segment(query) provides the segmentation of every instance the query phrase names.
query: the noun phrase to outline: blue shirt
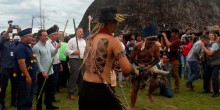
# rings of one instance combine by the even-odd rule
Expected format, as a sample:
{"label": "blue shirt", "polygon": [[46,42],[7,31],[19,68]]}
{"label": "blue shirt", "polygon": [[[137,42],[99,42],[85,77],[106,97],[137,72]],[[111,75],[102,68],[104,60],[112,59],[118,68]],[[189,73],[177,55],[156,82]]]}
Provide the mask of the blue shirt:
{"label": "blue shirt", "polygon": [[18,75],[18,76],[22,76],[22,73],[19,67],[18,60],[21,59],[25,59],[25,63],[29,74],[32,79],[36,79],[37,67],[37,65],[36,54],[33,53],[32,48],[28,45],[21,42],[21,43],[18,44],[14,51],[15,57],[15,69]]}
{"label": "blue shirt", "polygon": [[[51,48],[50,44],[49,43],[48,41],[46,44],[45,44],[40,41],[33,47],[33,52],[38,56],[36,56],[38,68],[39,73],[40,72],[47,72],[48,75],[54,74],[53,73],[53,69],[54,68],[50,67],[53,61],[52,57],[56,54],[57,50],[58,49]],[[51,72],[48,73],[48,71],[49,71]]]}
{"label": "blue shirt", "polygon": [[11,43],[7,44],[5,43],[6,39],[5,37],[0,37],[0,51],[1,55],[0,60],[1,62],[0,63],[1,67],[6,68],[14,68],[14,54],[13,52],[18,42],[19,41],[12,41]]}

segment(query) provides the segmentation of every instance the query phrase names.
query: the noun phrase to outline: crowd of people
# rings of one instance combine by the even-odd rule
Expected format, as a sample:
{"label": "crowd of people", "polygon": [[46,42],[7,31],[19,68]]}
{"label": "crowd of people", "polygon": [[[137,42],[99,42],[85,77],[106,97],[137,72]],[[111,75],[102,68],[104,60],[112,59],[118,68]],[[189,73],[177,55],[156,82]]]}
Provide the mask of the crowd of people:
{"label": "crowd of people", "polygon": [[[214,30],[204,29],[203,33],[199,34],[193,34],[190,29],[186,29],[185,33],[181,33],[178,28],[170,28],[169,32],[154,33],[144,36],[139,32],[135,33],[131,33],[129,38],[123,38],[123,34],[111,34],[116,32],[118,24],[124,20],[125,16],[117,14],[117,10],[113,7],[106,7],[101,10],[99,17],[99,22],[94,28],[92,37],[84,38],[83,28],[76,28],[76,37],[64,36],[63,32],[59,31],[59,27],[55,25],[46,30],[40,29],[37,33],[32,35],[32,29],[28,28],[23,30],[17,26],[17,34],[11,35],[13,29],[11,25],[7,29],[1,33],[0,42],[0,64],[1,69],[0,74],[0,110],[6,110],[5,102],[6,92],[9,78],[11,82],[11,106],[15,107],[19,110],[30,110],[32,107],[32,101],[36,92],[36,110],[42,110],[42,94],[45,93],[44,102],[46,109],[60,109],[52,103],[61,101],[55,98],[61,87],[68,88],[68,95],[70,100],[78,100],[79,104],[79,110],[104,110],[117,110],[126,109],[117,97],[114,88],[118,80],[118,87],[123,87],[122,81],[127,77],[132,84],[131,99],[131,110],[135,110],[135,103],[137,99],[138,90],[144,88],[148,79],[150,84],[148,94],[149,100],[153,103],[154,99],[152,93],[158,88],[160,88],[160,94],[170,98],[173,96],[173,92],[177,94],[182,91],[179,85],[180,79],[186,80],[186,88],[193,91],[195,87],[192,83],[201,77],[203,80],[203,89],[202,93],[212,93],[212,97],[219,97],[219,91],[220,47],[220,28],[218,24],[214,24]],[[172,91],[170,78],[174,77],[174,91]],[[76,98],[79,94],[79,99]]]}

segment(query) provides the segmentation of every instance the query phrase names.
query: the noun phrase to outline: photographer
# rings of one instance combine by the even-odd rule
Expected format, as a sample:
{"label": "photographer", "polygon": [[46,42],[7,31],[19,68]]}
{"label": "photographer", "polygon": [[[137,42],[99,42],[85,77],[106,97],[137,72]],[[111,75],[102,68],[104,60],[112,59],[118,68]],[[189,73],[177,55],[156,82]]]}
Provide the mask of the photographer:
{"label": "photographer", "polygon": [[[1,71],[1,83],[0,100],[0,109],[6,109],[5,104],[4,97],[5,99],[6,93],[6,89],[8,84],[8,80],[10,77],[11,85],[11,106],[17,107],[16,106],[16,98],[17,90],[16,75],[13,70],[14,66],[14,56],[13,52],[16,46],[16,41],[10,41],[10,37],[9,33],[12,33],[13,31],[13,29],[11,25],[10,24],[7,31],[3,31],[1,34],[0,41],[0,51],[1,55],[0,60],[1,60],[0,64],[2,68]],[[19,32],[22,30],[19,28],[17,28],[17,31]]]}
{"label": "photographer", "polygon": [[171,37],[169,40],[167,35],[164,31],[162,34],[165,41],[165,52],[169,54],[170,58],[170,63],[171,63],[173,68],[172,69],[173,75],[174,73],[175,81],[175,93],[179,93],[179,64],[178,55],[179,57],[178,49],[179,51],[181,41],[180,40],[178,36],[179,32],[178,28],[171,28],[170,33],[171,31]]}

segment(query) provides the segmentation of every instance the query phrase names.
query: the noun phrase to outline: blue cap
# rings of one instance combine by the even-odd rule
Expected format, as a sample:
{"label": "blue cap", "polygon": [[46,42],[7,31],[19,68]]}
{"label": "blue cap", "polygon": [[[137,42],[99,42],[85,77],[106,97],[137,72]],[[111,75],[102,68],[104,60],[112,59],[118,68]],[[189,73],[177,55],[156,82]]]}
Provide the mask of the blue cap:
{"label": "blue cap", "polygon": [[32,34],[32,28],[28,28],[26,29],[25,29],[18,33],[19,36],[21,37],[25,36],[29,34]]}

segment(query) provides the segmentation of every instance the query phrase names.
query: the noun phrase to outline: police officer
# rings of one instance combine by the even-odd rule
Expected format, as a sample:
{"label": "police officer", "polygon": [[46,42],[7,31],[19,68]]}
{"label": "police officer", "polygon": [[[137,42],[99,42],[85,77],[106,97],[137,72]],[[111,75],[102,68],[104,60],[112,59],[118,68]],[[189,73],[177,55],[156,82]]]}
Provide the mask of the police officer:
{"label": "police officer", "polygon": [[37,69],[36,58],[36,54],[33,53],[32,49],[29,44],[31,44],[32,36],[32,29],[30,28],[28,28],[18,33],[21,38],[21,41],[17,46],[14,51],[15,57],[15,69],[17,74],[18,80],[18,96],[17,100],[18,100],[17,106],[18,110],[31,110],[34,90],[34,84],[36,77]]}

